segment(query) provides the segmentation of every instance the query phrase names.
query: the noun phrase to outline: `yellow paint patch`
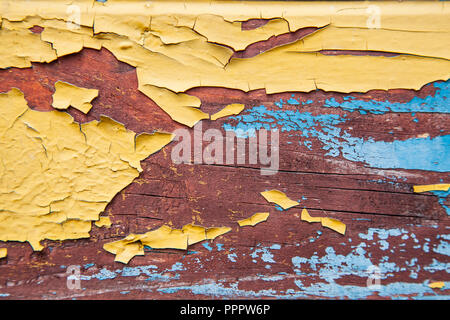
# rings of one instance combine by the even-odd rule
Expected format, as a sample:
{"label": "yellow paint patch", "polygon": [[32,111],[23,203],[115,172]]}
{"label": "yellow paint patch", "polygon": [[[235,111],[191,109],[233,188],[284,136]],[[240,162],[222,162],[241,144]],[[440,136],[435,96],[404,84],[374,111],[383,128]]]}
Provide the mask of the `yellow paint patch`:
{"label": "yellow paint patch", "polygon": [[346,225],[337,219],[325,217],[314,217],[310,216],[307,210],[303,208],[301,215],[301,220],[306,221],[310,223],[319,222],[321,223],[323,227],[326,227],[331,229],[341,234],[345,235],[346,227]]}
{"label": "yellow paint patch", "polygon": [[199,121],[203,119],[209,119],[209,115],[198,109],[201,103],[199,99],[193,96],[181,93],[177,94],[169,90],[149,85],[145,85],[143,86],[139,86],[139,90],[149,97],[175,121],[186,125],[192,127]]}
{"label": "yellow paint patch", "polygon": [[244,226],[254,226],[259,223],[265,221],[266,221],[269,216],[269,213],[267,212],[263,212],[265,213],[256,213],[250,217],[246,219],[240,220],[238,222],[239,226],[243,227]]}
{"label": "yellow paint patch", "polygon": [[59,240],[87,238],[91,229],[91,222],[99,220],[99,215],[116,194],[135,179],[141,169],[139,162],[166,145],[173,138],[172,134],[158,133],[153,135],[143,134],[138,136],[110,118],[102,117],[100,121],[94,121],[80,125],[67,113],[58,111],[42,112],[29,109],[21,91],[17,89],[13,89],[7,93],[0,94],[0,156],[0,223],[0,241],[28,241],[35,251],[44,248],[39,242],[44,239]]}
{"label": "yellow paint patch", "polygon": [[232,228],[224,227],[220,227],[206,228],[201,226],[197,226],[192,224],[188,224],[181,229],[173,229],[166,225],[164,225],[157,229],[148,232],[144,234],[131,234],[121,240],[104,244],[103,248],[107,251],[116,255],[115,260],[126,264],[130,259],[136,255],[144,255],[143,247],[148,246],[154,249],[177,249],[186,250],[189,245],[208,239],[214,239],[219,236],[230,231]]}
{"label": "yellow paint patch", "polygon": [[[92,29],[87,27],[81,27],[78,29],[67,29],[65,23],[56,26],[60,28],[46,26],[41,34],[41,40],[52,43],[52,46],[56,51],[57,56],[60,57],[81,51],[84,48],[101,49],[101,42],[94,38]],[[45,25],[45,22],[35,24]]]}
{"label": "yellow paint patch", "polygon": [[208,240],[212,240],[219,236],[229,232],[230,230],[231,232],[231,228],[227,227],[212,227],[206,229],[206,239]]}
{"label": "yellow paint patch", "polygon": [[232,115],[236,115],[243,111],[245,107],[245,105],[241,104],[231,104],[229,105],[228,105],[223,109],[216,113],[212,115],[211,116],[211,120],[216,120],[220,118]]}
{"label": "yellow paint patch", "polygon": [[307,36],[295,45],[295,49],[301,52],[327,50],[342,50],[381,51],[395,53],[400,53],[418,55],[439,58],[450,59],[450,50],[448,50],[448,34],[444,32],[415,32],[396,30],[392,30],[356,28],[344,28],[331,26],[327,26]]}
{"label": "yellow paint patch", "polygon": [[419,185],[413,186],[413,189],[415,193],[418,193],[430,191],[445,191],[449,190],[450,186],[450,184],[434,184],[432,185]]}
{"label": "yellow paint patch", "polygon": [[112,223],[109,217],[101,216],[98,221],[95,221],[95,225],[100,228],[100,227],[104,227],[109,228],[111,227]]}
{"label": "yellow paint patch", "polygon": [[289,26],[287,21],[279,18],[271,20],[266,24],[258,28],[249,30],[242,30],[242,22],[232,22],[226,21],[223,17],[216,15],[206,15],[200,15],[196,20],[194,30],[203,35],[211,42],[226,44],[238,51],[243,50],[249,45],[256,42],[266,40],[273,36],[289,32]]}
{"label": "yellow paint patch", "polygon": [[91,101],[98,96],[98,89],[93,89],[81,88],[65,82],[59,81],[55,83],[55,92],[53,95],[53,101],[52,106],[57,109],[66,109],[71,106],[77,109],[86,114],[92,109]]}
{"label": "yellow paint patch", "polygon": [[0,47],[0,68],[14,67],[23,68],[31,67],[31,62],[50,62],[57,59],[56,53],[50,43],[41,41],[39,35],[35,34],[28,30],[12,30],[0,29],[0,37],[2,44]]}
{"label": "yellow paint patch", "polygon": [[269,202],[275,203],[276,204],[280,206],[285,210],[299,204],[297,201],[292,200],[286,196],[286,194],[278,190],[273,190],[261,192],[261,195]]}
{"label": "yellow paint patch", "polygon": [[433,283],[429,283],[428,286],[431,288],[436,289],[434,288],[441,289],[445,287],[445,283],[443,282],[431,282]]}
{"label": "yellow paint patch", "polygon": [[320,217],[314,217],[310,216],[307,210],[305,209],[303,209],[301,213],[301,220],[306,221],[310,223],[315,222],[321,222],[322,220],[322,218]]}
{"label": "yellow paint patch", "polygon": [[7,257],[7,248],[0,248],[0,259]]}

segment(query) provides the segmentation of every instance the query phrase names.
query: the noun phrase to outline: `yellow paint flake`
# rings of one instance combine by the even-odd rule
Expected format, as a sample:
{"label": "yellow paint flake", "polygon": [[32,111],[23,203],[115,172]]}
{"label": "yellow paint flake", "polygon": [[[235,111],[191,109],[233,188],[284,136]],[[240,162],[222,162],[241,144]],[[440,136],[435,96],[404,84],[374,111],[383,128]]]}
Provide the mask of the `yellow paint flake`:
{"label": "yellow paint flake", "polygon": [[166,145],[174,137],[170,134],[158,133],[154,136],[147,134],[137,136],[122,125],[106,117],[102,117],[100,121],[94,121],[80,125],[67,113],[58,111],[42,112],[29,109],[21,91],[17,89],[13,89],[7,93],[0,94],[0,157],[0,241],[28,241],[35,251],[44,248],[39,242],[44,239],[57,240],[87,238],[91,229],[91,222],[99,220],[99,215],[116,194],[135,179],[139,174],[140,167],[139,162]]}
{"label": "yellow paint flake", "polygon": [[196,20],[194,30],[203,35],[211,42],[226,44],[238,51],[243,50],[249,45],[256,42],[269,39],[272,35],[273,36],[289,32],[289,26],[287,21],[283,19],[275,19],[271,20],[266,24],[258,28],[249,30],[242,30],[242,22],[232,22],[226,21],[223,17],[216,15],[200,15]]}
{"label": "yellow paint flake", "polygon": [[220,118],[232,115],[236,115],[243,111],[245,107],[245,105],[241,104],[231,104],[229,105],[228,105],[224,108],[218,112],[212,115],[211,116],[211,120],[216,120]]}
{"label": "yellow paint flake", "polygon": [[87,27],[81,27],[78,29],[67,29],[65,25],[63,28],[45,27],[41,35],[41,40],[52,43],[52,46],[56,51],[57,56],[59,57],[67,55],[81,51],[84,47],[88,48],[97,49],[97,50],[101,49],[101,42],[94,38],[92,29]]}
{"label": "yellow paint flake", "polygon": [[207,228],[191,224],[187,224],[181,229],[172,229],[170,226],[164,225],[159,228],[143,234],[131,234],[123,239],[113,242],[104,244],[103,248],[107,251],[116,255],[115,261],[121,262],[126,264],[134,255],[144,255],[143,247],[146,246],[156,249],[177,249],[186,250],[188,246],[201,241],[215,238],[230,231],[232,228],[224,227],[217,227]]}
{"label": "yellow paint flake", "polygon": [[343,50],[382,51],[386,52],[410,54],[439,58],[450,59],[450,50],[448,50],[448,33],[442,32],[414,32],[397,30],[393,30],[354,28],[344,28],[331,26],[327,26],[307,36],[297,43],[294,48],[300,52],[327,50]]}
{"label": "yellow paint flake", "polygon": [[440,281],[438,282],[433,282],[428,284],[429,287],[433,289],[438,288],[436,289],[441,289],[445,287],[445,283]]}
{"label": "yellow paint flake", "polygon": [[286,194],[278,190],[273,190],[261,192],[261,195],[269,202],[275,203],[276,204],[280,206],[285,210],[299,204],[297,201],[292,200],[286,196]]}
{"label": "yellow paint flake", "polygon": [[111,227],[112,224],[110,219],[109,217],[101,216],[98,221],[95,221],[95,225],[100,228],[100,227],[104,227],[108,228]]}
{"label": "yellow paint flake", "polygon": [[0,248],[0,259],[7,257],[7,248]]}
{"label": "yellow paint flake", "polygon": [[307,210],[305,209],[303,209],[301,213],[301,220],[306,221],[310,223],[315,222],[321,222],[322,220],[322,218],[320,217],[314,217],[310,216]]}
{"label": "yellow paint flake", "polygon": [[148,85],[143,86],[139,86],[139,90],[150,98],[170,116],[173,120],[186,125],[192,127],[199,121],[203,119],[209,119],[209,115],[196,108],[200,107],[200,100],[196,97],[181,93],[177,94],[166,89]]}
{"label": "yellow paint flake", "polygon": [[229,232],[230,230],[231,232],[231,228],[227,227],[212,227],[206,229],[206,239],[208,240],[212,240],[219,236]]}
{"label": "yellow paint flake", "polygon": [[133,242],[135,243],[130,243],[125,245],[123,249],[119,252],[117,254],[115,258],[116,263],[117,262],[121,262],[125,264],[127,264],[134,256],[139,255],[144,255],[143,245],[142,244],[138,242]]}
{"label": "yellow paint flake", "polygon": [[449,190],[450,186],[450,184],[434,184],[432,185],[419,185],[413,186],[413,189],[415,193],[418,193],[430,191],[445,191]]}
{"label": "yellow paint flake", "polygon": [[77,109],[86,114],[92,109],[91,101],[98,96],[98,89],[93,89],[81,88],[65,82],[59,81],[55,83],[55,92],[53,95],[53,101],[52,106],[57,109],[66,109],[71,106]]}
{"label": "yellow paint flake", "polygon": [[244,226],[254,226],[259,223],[265,221],[266,221],[269,216],[269,213],[267,212],[263,212],[265,213],[256,213],[250,217],[246,219],[240,220],[238,222],[239,226],[243,227]]}
{"label": "yellow paint flake", "polygon": [[314,217],[310,216],[307,210],[303,208],[301,215],[301,220],[306,221],[310,223],[319,222],[321,223],[323,227],[326,227],[344,235],[346,230],[346,225],[340,221],[336,219],[325,217]]}
{"label": "yellow paint flake", "polygon": [[346,227],[346,225],[340,221],[332,218],[324,217],[321,221],[323,227],[326,227],[331,229],[341,234],[345,235]]}
{"label": "yellow paint flake", "polygon": [[[264,89],[267,94],[290,91],[307,92],[318,89],[341,92],[364,92],[374,89],[385,90],[395,88],[419,89],[426,83],[449,78],[450,64],[447,39],[450,28],[450,5],[446,3],[414,2],[403,3],[375,2],[380,12],[379,21],[370,15],[368,2],[273,2],[241,1],[237,2],[215,1],[123,1],[109,0],[105,3],[89,0],[73,0],[81,12],[79,21],[74,21],[66,1],[55,1],[43,11],[41,2],[17,0],[0,7],[1,29],[0,68],[31,66],[31,62],[51,62],[61,56],[80,51],[85,47],[99,49],[106,48],[119,60],[136,68],[139,90],[151,99],[175,121],[191,127],[201,120],[211,118],[208,114],[200,110],[201,101],[196,97],[185,93],[188,89],[205,86],[230,88],[245,91]],[[44,239],[62,240],[89,237],[91,222],[99,220],[99,215],[114,195],[131,182],[142,171],[140,161],[173,140],[173,135],[166,133],[137,135],[108,117],[80,125],[64,112],[38,112],[29,109],[21,91],[14,89],[6,94],[0,94],[0,231],[0,240],[28,241],[36,251],[42,249],[40,241]],[[188,225],[179,230],[163,227],[143,235],[131,235],[113,244],[106,245],[119,261],[126,263],[135,255],[143,254],[143,242],[151,243],[156,247],[185,248],[203,238],[212,239],[229,231],[226,227],[210,228]],[[245,59],[233,58],[234,50],[241,50],[256,42],[305,27],[324,28],[295,42],[277,47]],[[397,57],[337,55],[327,56],[317,51],[326,49],[379,50],[399,53]],[[276,203],[285,209],[299,204],[280,191],[272,190],[261,193],[268,201]],[[316,222],[344,234],[346,225],[335,219],[310,217],[306,210],[301,219],[310,222]],[[256,18],[269,19],[268,24],[252,30],[242,30],[242,21]],[[448,190],[448,185],[414,186],[414,191]],[[64,107],[80,102],[82,112],[88,112],[91,100],[76,99]],[[56,106],[67,104],[68,93],[54,100]],[[27,29],[35,25],[44,27],[42,34],[35,34]],[[231,110],[226,108],[211,116],[217,119]],[[377,27],[370,26],[367,21],[380,23]]]}
{"label": "yellow paint flake", "polygon": [[50,43],[41,41],[40,36],[28,30],[14,30],[0,29],[0,38],[2,43],[0,47],[0,68],[14,67],[23,68],[31,67],[31,62],[44,62],[48,63],[57,59],[56,53]]}
{"label": "yellow paint flake", "polygon": [[187,235],[187,244],[190,245],[202,241],[206,239],[206,232],[204,227],[191,224],[189,224],[182,227],[182,231]]}

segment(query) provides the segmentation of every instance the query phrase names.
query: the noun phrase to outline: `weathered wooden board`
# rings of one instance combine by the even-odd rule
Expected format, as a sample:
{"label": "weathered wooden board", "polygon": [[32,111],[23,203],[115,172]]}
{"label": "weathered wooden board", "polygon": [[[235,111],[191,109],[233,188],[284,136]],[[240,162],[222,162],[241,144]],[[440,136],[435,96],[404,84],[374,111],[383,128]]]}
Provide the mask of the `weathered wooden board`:
{"label": "weathered wooden board", "polygon": [[[352,299],[449,298],[449,239],[448,194],[413,193],[412,185],[448,182],[450,177],[448,171],[410,169],[406,163],[415,163],[404,158],[397,168],[389,168],[389,162],[393,163],[395,155],[385,154],[383,150],[397,150],[400,157],[417,156],[417,163],[428,145],[421,146],[420,142],[449,134],[449,82],[436,82],[425,86],[419,91],[407,90],[371,91],[367,93],[342,94],[317,90],[309,93],[292,92],[268,95],[262,90],[245,92],[221,88],[195,88],[187,92],[201,98],[203,111],[212,113],[231,103],[242,103],[247,107],[238,117],[202,122],[203,130],[214,128],[222,131],[239,125],[248,128],[258,124],[280,129],[280,168],[275,175],[261,175],[259,165],[246,164],[240,165],[175,164],[170,160],[174,143],[142,162],[143,171],[137,179],[115,197],[105,211],[113,223],[110,229],[93,227],[90,239],[63,241],[44,241],[45,250],[35,253],[27,243],[11,242],[1,244],[8,249],[8,257],[0,261],[0,299],[132,299],[289,298],[348,298]],[[35,64],[29,69],[12,68],[0,71],[0,93],[16,87],[23,91],[31,109],[50,111],[55,82],[61,80],[83,87],[99,89],[99,96],[93,102],[94,108],[86,115],[70,107],[69,112],[78,122],[88,122],[104,114],[122,123],[135,132],[151,132],[156,129],[170,132],[182,127],[139,91],[135,69],[117,60],[106,50],[85,50],[48,64]],[[178,228],[192,222],[206,226],[230,226],[232,231],[214,240],[195,244],[187,250],[146,250],[145,256],[137,256],[126,265],[114,261],[114,256],[102,249],[104,243],[120,239],[131,233],[142,233],[167,223]],[[347,234],[342,235],[316,224],[310,224],[300,219],[301,208],[307,208],[311,215],[333,217],[347,224]],[[299,202],[299,206],[283,211],[265,200],[259,192],[276,188]],[[264,211],[271,212],[268,220],[253,227],[239,227],[236,221]],[[80,266],[81,289],[70,289],[67,270],[71,266]],[[377,266],[381,273],[380,288],[367,288],[370,277],[371,266]],[[254,50],[266,49],[283,41],[279,36],[239,55],[244,56]],[[357,148],[368,148],[366,153],[355,151],[341,152],[350,145],[343,131],[356,140]],[[428,106],[434,98],[444,105],[447,112],[430,112]],[[377,101],[388,107],[401,103],[405,112],[380,111]],[[423,103],[423,112],[408,112],[412,99]],[[428,284],[435,281],[446,281],[444,289],[431,289]],[[332,106],[333,99],[339,103],[348,102],[347,109]],[[302,30],[297,37],[313,30]],[[370,145],[370,138],[381,143]],[[444,154],[450,155],[447,144]],[[390,147],[399,141],[397,149]],[[373,156],[386,159],[378,161]]]}

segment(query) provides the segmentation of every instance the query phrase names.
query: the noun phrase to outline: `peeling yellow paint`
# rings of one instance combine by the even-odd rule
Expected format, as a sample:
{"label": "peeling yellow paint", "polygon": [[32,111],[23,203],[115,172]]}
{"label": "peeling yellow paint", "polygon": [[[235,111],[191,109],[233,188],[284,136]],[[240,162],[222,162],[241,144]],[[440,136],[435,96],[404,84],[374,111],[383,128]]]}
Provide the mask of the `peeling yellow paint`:
{"label": "peeling yellow paint", "polygon": [[[204,86],[216,86],[246,91],[264,89],[269,93],[292,91],[310,91],[318,89],[342,92],[364,92],[374,89],[410,88],[417,89],[432,81],[449,79],[450,73],[450,60],[448,36],[450,29],[450,6],[444,2],[438,3],[422,1],[402,3],[382,2],[277,2],[241,1],[237,2],[217,1],[128,1],[110,0],[105,3],[91,0],[79,0],[69,4],[64,1],[54,1],[42,11],[42,2],[5,1],[7,6],[1,7],[2,27],[0,35],[4,44],[0,50],[0,67],[29,67],[32,62],[50,62],[61,56],[80,51],[84,47],[99,49],[103,47],[111,51],[117,59],[137,68],[139,89],[163,109],[173,120],[191,127],[200,120],[209,118],[208,114],[200,110],[201,102],[198,98],[184,93],[187,89]],[[305,27],[317,27],[321,29],[299,40],[244,59],[233,58],[234,51],[243,49],[256,42],[266,40],[273,36],[295,31]],[[398,57],[337,55],[324,55],[317,52],[323,49],[375,51],[398,52]],[[267,24],[251,30],[242,30],[242,21],[257,18],[268,19]],[[79,21],[73,21],[73,16],[67,12],[70,5],[78,6],[81,13]],[[26,29],[34,25],[45,27],[40,36]]]}
{"label": "peeling yellow paint", "polygon": [[387,52],[409,54],[446,59],[450,59],[450,50],[447,48],[450,44],[448,32],[414,32],[399,30],[368,29],[362,28],[344,28],[328,26],[313,33],[305,37],[294,46],[295,50],[302,52],[326,50],[350,50],[373,51],[383,51]]}
{"label": "peeling yellow paint", "polygon": [[445,191],[449,190],[450,186],[450,184],[434,184],[432,185],[419,185],[413,186],[413,189],[415,193],[418,193],[430,191]]}
{"label": "peeling yellow paint", "polygon": [[314,217],[310,216],[307,210],[305,209],[303,209],[301,213],[301,220],[306,221],[310,223],[315,222],[321,222],[322,220],[322,218],[320,217]]}
{"label": "peeling yellow paint", "polygon": [[237,115],[244,110],[245,106],[246,105],[240,104],[231,104],[229,105],[228,105],[224,108],[218,112],[212,115],[211,116],[211,120],[216,120],[220,118],[232,115]]}
{"label": "peeling yellow paint", "polygon": [[0,259],[7,257],[7,248],[0,248]]}
{"label": "peeling yellow paint", "polygon": [[224,227],[220,227],[206,228],[201,226],[197,226],[192,224],[187,224],[181,229],[173,229],[166,225],[164,225],[157,229],[148,232],[144,234],[131,234],[121,240],[104,244],[103,248],[107,251],[116,255],[115,261],[124,263],[128,263],[130,259],[136,255],[144,255],[143,247],[146,246],[156,249],[177,249],[186,250],[188,246],[201,241],[215,238],[230,231],[232,228]]}
{"label": "peeling yellow paint", "polygon": [[321,221],[322,226],[325,227],[329,228],[341,234],[345,235],[346,227],[346,225],[340,221],[336,219],[325,217],[323,217]]}
{"label": "peeling yellow paint", "polygon": [[101,216],[98,221],[95,221],[95,225],[100,228],[100,227],[104,227],[108,228],[111,227],[112,223],[109,217],[107,217]]}
{"label": "peeling yellow paint", "polygon": [[276,204],[280,206],[285,210],[294,206],[298,206],[296,205],[300,204],[296,201],[292,200],[286,196],[286,194],[278,190],[272,190],[266,191],[259,193],[269,202],[271,202]]}
{"label": "peeling yellow paint", "polygon": [[250,217],[245,219],[241,220],[238,221],[239,226],[243,227],[244,226],[254,226],[259,223],[265,221],[266,221],[269,216],[269,213],[267,212],[263,212],[265,213],[256,213]]}
{"label": "peeling yellow paint", "polygon": [[91,101],[98,96],[98,89],[93,89],[81,88],[71,84],[61,81],[55,82],[55,92],[53,95],[53,101],[52,106],[57,109],[66,109],[71,106],[77,109],[86,114],[92,109]]}
{"label": "peeling yellow paint", "polygon": [[307,210],[303,209],[301,213],[301,220],[306,221],[310,223],[319,222],[321,223],[323,227],[326,227],[331,229],[341,234],[345,235],[346,227],[346,225],[340,221],[336,219],[325,217],[314,217],[310,216]]}
{"label": "peeling yellow paint", "polygon": [[[106,48],[119,60],[136,68],[139,90],[151,99],[175,121],[191,127],[203,119],[215,119],[243,111],[236,105],[231,105],[211,116],[201,110],[201,100],[184,92],[195,87],[216,86],[245,91],[265,89],[268,94],[289,91],[310,91],[318,89],[341,92],[348,92],[398,88],[418,89],[430,81],[447,80],[450,76],[449,44],[450,6],[447,2],[410,2],[404,3],[374,2],[380,13],[377,27],[370,24],[373,19],[368,11],[371,2],[330,2],[188,1],[131,1],[108,0],[105,4],[92,0],[54,1],[43,8],[43,1],[5,0],[0,8],[1,26],[0,68],[16,67],[27,68],[34,62],[48,63],[62,56],[78,52],[85,48]],[[44,239],[59,240],[89,237],[92,220],[100,224],[99,215],[115,195],[141,173],[140,161],[170,142],[174,137],[167,133],[141,134],[137,135],[108,117],[80,125],[64,112],[38,112],[29,109],[21,91],[14,89],[0,96],[0,147],[2,175],[0,182],[0,241],[28,241],[36,251],[42,249],[40,241]],[[130,235],[117,244],[106,244],[117,260],[126,263],[134,256],[143,254],[144,242],[159,248],[165,247],[184,248],[203,239],[212,239],[231,230],[225,227],[210,228],[188,225],[179,230],[166,226],[143,235]],[[323,28],[302,39],[244,59],[233,58],[234,52],[276,35],[294,31],[305,27]],[[61,94],[57,87],[54,98],[54,108],[66,108],[71,105],[87,113],[93,98],[77,96],[72,100],[73,88]],[[319,53],[322,49],[343,50],[376,50],[399,53],[397,57],[340,55],[332,56]],[[321,222],[323,226],[344,234],[346,225],[336,219],[311,217],[305,209],[301,219],[310,222]],[[267,200],[287,209],[298,204],[279,190],[261,192]],[[252,30],[242,30],[242,22],[254,18],[269,19],[268,24]],[[414,192],[449,189],[449,184],[414,186]],[[79,22],[70,12],[70,6],[76,6],[80,11]],[[35,25],[43,27],[41,35],[27,29]]]}
{"label": "peeling yellow paint", "polygon": [[135,179],[141,170],[140,161],[163,147],[172,140],[173,134],[159,133],[138,135],[111,119],[103,116],[100,121],[94,121],[80,125],[67,113],[58,111],[42,112],[29,109],[21,91],[17,89],[13,89],[7,93],[0,94],[0,154],[3,171],[0,181],[0,241],[28,241],[35,251],[44,248],[39,242],[44,239],[59,240],[87,238],[91,229],[91,222],[99,220],[99,215],[116,194]]}
{"label": "peeling yellow paint", "polygon": [[289,32],[289,26],[287,21],[279,18],[271,20],[263,26],[256,29],[248,30],[242,30],[241,21],[233,22],[226,21],[223,17],[218,15],[205,14],[199,16],[196,20],[194,30],[203,35],[211,42],[226,44],[238,51],[243,50],[249,45],[256,42],[269,39],[272,35],[273,36]]}
{"label": "peeling yellow paint", "polygon": [[50,62],[57,59],[56,53],[50,43],[41,41],[40,36],[28,30],[14,30],[0,29],[0,37],[2,44],[0,47],[0,68],[14,67],[23,68],[31,67],[31,62]]}
{"label": "peeling yellow paint", "polygon": [[445,283],[441,281],[437,282],[433,282],[428,284],[429,287],[435,289],[435,288],[440,289],[444,288],[445,287]]}
{"label": "peeling yellow paint", "polygon": [[200,100],[196,97],[181,93],[176,94],[170,90],[149,85],[144,85],[139,87],[139,90],[150,98],[170,116],[173,120],[186,125],[192,127],[199,121],[203,119],[209,119],[209,115],[196,108],[199,108],[201,103]]}

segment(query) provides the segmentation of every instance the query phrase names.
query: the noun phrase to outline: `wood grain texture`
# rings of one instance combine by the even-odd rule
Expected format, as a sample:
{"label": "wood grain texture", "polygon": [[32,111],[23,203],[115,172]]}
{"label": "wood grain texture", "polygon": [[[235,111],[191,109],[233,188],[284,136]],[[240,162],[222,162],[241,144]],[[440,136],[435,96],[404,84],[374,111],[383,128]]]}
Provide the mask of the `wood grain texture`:
{"label": "wood grain texture", "polygon": [[[107,207],[105,214],[111,218],[112,227],[108,229],[93,227],[90,238],[70,241],[42,241],[46,248],[41,252],[33,252],[28,244],[16,242],[1,243],[8,249],[8,258],[0,260],[0,299],[191,299],[334,298],[343,299],[444,298],[449,296],[448,288],[430,289],[428,282],[449,280],[449,218],[443,205],[449,205],[448,200],[429,193],[414,194],[411,186],[449,181],[449,173],[405,168],[390,169],[371,167],[362,161],[351,161],[342,155],[330,156],[319,137],[304,138],[297,129],[280,132],[280,166],[278,174],[267,176],[260,175],[259,165],[240,165],[172,164],[171,157],[172,144],[142,162],[143,172],[133,183],[119,193]],[[49,64],[35,64],[29,69],[9,69],[0,71],[0,93],[16,87],[23,91],[31,109],[50,111],[55,81],[64,81],[82,87],[99,89],[99,96],[93,102],[93,109],[86,115],[72,108],[68,111],[78,122],[87,122],[106,114],[137,133],[158,130],[170,132],[183,126],[176,123],[153,102],[137,90],[137,79],[135,69],[118,61],[105,49],[99,51],[86,49],[80,52]],[[332,115],[346,118],[345,122],[333,125],[351,133],[353,137],[387,142],[404,141],[425,134],[432,138],[449,134],[449,114],[433,112],[414,113],[406,112],[363,113],[324,106],[331,97],[340,103],[350,96],[361,101],[386,101],[391,104],[411,101],[415,97],[423,99],[436,95],[437,87],[430,83],[418,91],[400,89],[362,93],[342,94],[317,90],[310,93],[293,92],[269,95],[262,90],[245,92],[221,88],[194,88],[187,92],[201,98],[203,111],[213,114],[229,103],[243,103],[246,107],[241,115],[250,114],[253,107],[264,105],[267,110],[280,111],[279,100],[284,101],[283,110],[306,112],[313,116]],[[137,256],[127,265],[114,262],[114,256],[101,249],[104,243],[120,239],[131,233],[142,233],[165,224],[179,228],[191,222],[205,226],[230,226],[232,231],[212,241],[193,244],[187,251],[146,249],[145,256]],[[299,220],[302,208],[307,208],[311,215],[333,217],[346,223],[347,231],[344,236],[326,228]],[[259,196],[259,192],[273,188],[281,190],[294,200],[300,200],[300,205],[282,212]],[[249,217],[256,212],[271,212],[268,220],[253,227],[239,227],[236,221]],[[70,290],[67,286],[67,266],[80,265],[81,289]],[[380,290],[367,289],[367,267],[377,265],[381,271]],[[239,118],[213,121],[203,121],[203,130],[215,128],[225,132],[223,124],[237,125]],[[292,97],[301,104],[285,103]],[[305,139],[311,141],[311,149],[304,144]],[[320,125],[317,130],[324,132],[325,125]]]}

